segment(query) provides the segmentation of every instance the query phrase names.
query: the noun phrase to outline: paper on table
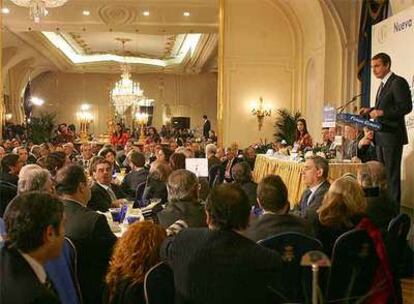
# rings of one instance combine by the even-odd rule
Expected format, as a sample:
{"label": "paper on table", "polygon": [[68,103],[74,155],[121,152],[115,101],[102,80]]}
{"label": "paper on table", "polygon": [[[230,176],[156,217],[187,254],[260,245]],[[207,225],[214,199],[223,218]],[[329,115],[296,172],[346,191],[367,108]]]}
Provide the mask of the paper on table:
{"label": "paper on table", "polygon": [[208,177],[208,162],[207,158],[187,158],[185,164],[186,169],[192,172],[198,177]]}

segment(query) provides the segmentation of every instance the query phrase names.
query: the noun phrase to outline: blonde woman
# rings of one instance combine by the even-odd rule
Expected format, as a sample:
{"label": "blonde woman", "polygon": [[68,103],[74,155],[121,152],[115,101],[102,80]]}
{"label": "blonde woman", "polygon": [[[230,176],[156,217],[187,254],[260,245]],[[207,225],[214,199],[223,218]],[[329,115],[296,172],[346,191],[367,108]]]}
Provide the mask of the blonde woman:
{"label": "blonde woman", "polygon": [[327,254],[331,254],[333,246],[337,238],[342,234],[352,229],[364,218],[367,207],[367,202],[363,190],[353,175],[346,174],[332,183],[322,202],[321,206],[318,210],[318,221],[315,228],[317,237],[322,243]]}

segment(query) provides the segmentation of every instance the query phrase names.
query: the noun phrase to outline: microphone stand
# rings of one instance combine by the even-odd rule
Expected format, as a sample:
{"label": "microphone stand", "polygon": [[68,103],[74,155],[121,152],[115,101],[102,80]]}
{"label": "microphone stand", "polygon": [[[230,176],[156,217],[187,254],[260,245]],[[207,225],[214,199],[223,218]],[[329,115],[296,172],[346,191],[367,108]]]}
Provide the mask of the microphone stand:
{"label": "microphone stand", "polygon": [[360,94],[355,96],[350,100],[345,103],[345,104],[340,106],[335,109],[340,112],[339,113],[339,114],[343,112],[346,107],[350,104],[356,101],[358,97],[362,96],[364,94]]}

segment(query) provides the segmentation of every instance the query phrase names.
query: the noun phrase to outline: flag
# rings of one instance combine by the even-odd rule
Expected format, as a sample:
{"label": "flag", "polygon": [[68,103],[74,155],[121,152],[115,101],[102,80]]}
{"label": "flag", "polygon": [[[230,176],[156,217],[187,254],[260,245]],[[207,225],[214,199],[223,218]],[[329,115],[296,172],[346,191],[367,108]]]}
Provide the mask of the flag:
{"label": "flag", "polygon": [[370,107],[370,90],[371,72],[370,63],[372,55],[371,52],[371,47],[372,26],[388,17],[389,0],[363,0],[361,10],[360,27],[358,45],[358,78],[361,83],[361,94],[363,94],[361,98],[361,106],[366,107]]}

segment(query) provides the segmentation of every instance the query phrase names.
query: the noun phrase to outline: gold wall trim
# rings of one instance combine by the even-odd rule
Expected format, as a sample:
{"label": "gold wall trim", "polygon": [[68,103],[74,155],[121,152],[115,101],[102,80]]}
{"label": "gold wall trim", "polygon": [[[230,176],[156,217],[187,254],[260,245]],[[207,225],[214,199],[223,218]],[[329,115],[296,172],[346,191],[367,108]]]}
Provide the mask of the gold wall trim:
{"label": "gold wall trim", "polygon": [[224,96],[224,51],[225,45],[224,47],[225,31],[225,0],[219,0],[219,33],[218,56],[218,88],[217,93],[218,91],[217,102],[217,127],[218,145],[222,146],[224,141],[224,124],[223,117],[224,101],[225,103]]}

